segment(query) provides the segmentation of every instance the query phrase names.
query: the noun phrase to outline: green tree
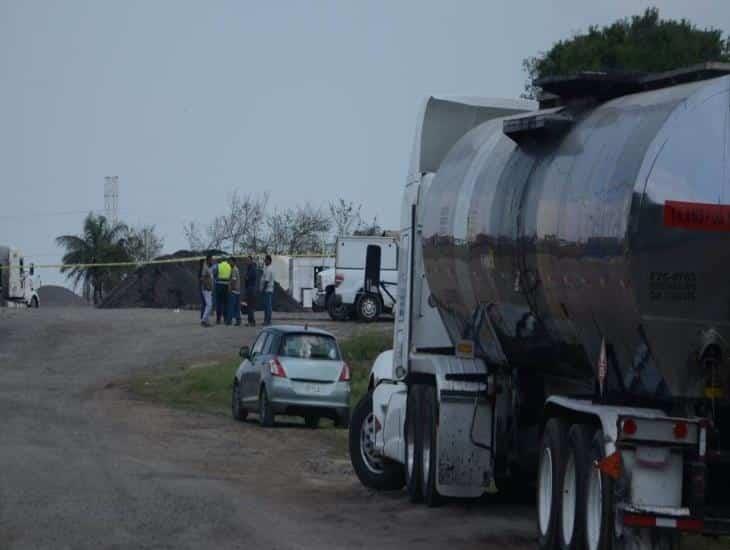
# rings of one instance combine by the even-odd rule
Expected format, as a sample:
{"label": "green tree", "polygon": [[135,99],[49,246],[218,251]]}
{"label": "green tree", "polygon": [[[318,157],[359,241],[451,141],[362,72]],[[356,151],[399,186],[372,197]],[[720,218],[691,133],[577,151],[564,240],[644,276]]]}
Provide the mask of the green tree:
{"label": "green tree", "polygon": [[547,51],[523,61],[523,67],[528,76],[523,97],[534,98],[538,90],[532,85],[535,79],[547,76],[568,75],[583,71],[660,72],[709,61],[730,61],[730,38],[724,38],[721,29],[700,29],[687,20],[660,19],[659,9],[649,8],[642,14],[619,20],[608,26],[591,26],[586,33],[576,35],[569,39],[559,41]]}
{"label": "green tree", "polygon": [[[124,237],[128,234],[128,227],[122,223],[110,223],[105,216],[96,216],[90,213],[84,220],[83,229],[81,235],[64,235],[57,237],[56,243],[67,250],[62,259],[64,264],[94,264],[116,262],[126,262],[131,260]],[[61,269],[74,284],[74,288],[81,284],[84,297],[88,299],[93,299],[94,304],[100,303],[105,293],[120,281],[126,271],[109,267],[97,267],[89,265],[73,265]]]}

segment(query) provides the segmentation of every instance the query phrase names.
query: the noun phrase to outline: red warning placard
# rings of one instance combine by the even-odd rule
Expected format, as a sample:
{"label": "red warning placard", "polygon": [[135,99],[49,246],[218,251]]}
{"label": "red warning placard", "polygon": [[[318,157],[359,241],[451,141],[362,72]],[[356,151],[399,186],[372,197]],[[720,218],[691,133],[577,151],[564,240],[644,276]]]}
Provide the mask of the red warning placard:
{"label": "red warning placard", "polygon": [[695,203],[675,201],[666,201],[664,205],[664,226],[671,227],[707,231],[726,231],[730,232],[730,205],[724,205],[700,203]]}

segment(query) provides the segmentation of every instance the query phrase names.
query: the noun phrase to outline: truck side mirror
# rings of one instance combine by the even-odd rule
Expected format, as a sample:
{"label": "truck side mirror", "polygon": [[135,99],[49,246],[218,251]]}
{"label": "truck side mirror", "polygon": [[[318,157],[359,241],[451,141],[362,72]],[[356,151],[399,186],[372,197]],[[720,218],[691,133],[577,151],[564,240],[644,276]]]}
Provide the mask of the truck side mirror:
{"label": "truck side mirror", "polygon": [[239,356],[243,359],[249,359],[250,357],[250,350],[248,346],[242,346],[239,351]]}
{"label": "truck side mirror", "polygon": [[30,276],[34,276],[34,264],[30,264],[30,271],[29,269]]}

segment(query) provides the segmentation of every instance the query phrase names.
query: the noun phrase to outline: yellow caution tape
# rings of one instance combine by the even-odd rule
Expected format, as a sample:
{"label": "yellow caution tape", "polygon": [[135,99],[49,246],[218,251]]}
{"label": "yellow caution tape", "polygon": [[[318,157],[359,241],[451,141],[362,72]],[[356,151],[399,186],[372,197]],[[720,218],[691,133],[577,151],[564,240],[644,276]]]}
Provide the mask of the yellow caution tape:
{"label": "yellow caution tape", "polygon": [[[66,264],[38,264],[28,263],[23,266],[29,269],[31,265],[36,269],[45,268],[58,269],[69,268],[112,267],[133,267],[137,268],[149,265],[195,262],[205,259],[207,256],[196,256],[192,257],[175,258],[145,261],[141,262],[112,262],[90,263]],[[214,259],[223,258],[229,258],[233,257],[238,259],[247,258],[250,254],[242,255],[227,255],[213,256]],[[322,256],[308,255],[284,255],[291,258],[317,258]],[[11,269],[11,267],[6,265],[0,265],[0,271],[6,269]],[[254,257],[263,256],[255,253]],[[13,268],[17,269],[20,267],[16,266]]]}

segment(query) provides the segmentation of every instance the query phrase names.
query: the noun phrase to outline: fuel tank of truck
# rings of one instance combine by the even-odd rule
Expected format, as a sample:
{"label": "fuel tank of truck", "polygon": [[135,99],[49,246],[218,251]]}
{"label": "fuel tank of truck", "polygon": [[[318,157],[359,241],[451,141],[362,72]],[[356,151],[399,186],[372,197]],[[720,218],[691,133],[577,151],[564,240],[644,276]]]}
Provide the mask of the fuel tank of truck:
{"label": "fuel tank of truck", "polygon": [[421,221],[426,272],[432,295],[453,341],[474,337],[479,351],[491,362],[542,370],[548,378],[578,380],[588,392],[605,383],[614,391],[653,397],[704,397],[711,387],[718,397],[728,390],[730,318],[730,76],[725,76],[623,96],[603,102],[587,102],[526,115],[533,120],[524,127],[539,126],[540,117],[555,123],[552,131],[507,135],[504,118],[483,123],[461,138],[446,156],[423,200],[426,206]]}

